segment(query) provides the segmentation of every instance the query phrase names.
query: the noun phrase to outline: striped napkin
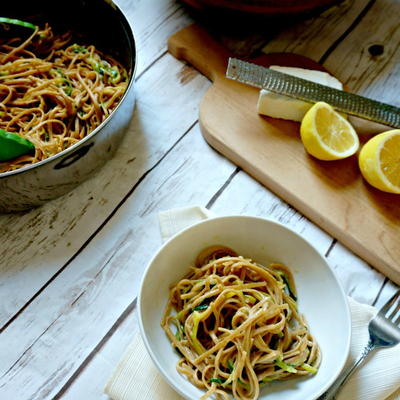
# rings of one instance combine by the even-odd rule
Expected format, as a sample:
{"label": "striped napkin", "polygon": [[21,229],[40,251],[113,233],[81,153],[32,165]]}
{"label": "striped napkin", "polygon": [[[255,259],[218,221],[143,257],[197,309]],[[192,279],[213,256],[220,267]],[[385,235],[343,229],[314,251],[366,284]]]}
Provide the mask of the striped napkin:
{"label": "striped napkin", "polygon": [[[147,352],[139,333],[137,333],[106,385],[105,392],[114,400],[185,400],[166,383],[158,372]],[[356,371],[340,393],[336,400],[400,400],[400,344],[396,347],[378,350]],[[161,235],[164,241],[181,230],[195,223],[208,218],[212,218],[213,214],[203,207],[188,207],[161,212],[159,215]],[[375,314],[377,310],[370,306],[361,304],[349,298],[349,302],[352,320],[352,336],[350,353],[348,364],[352,363],[360,355],[368,340],[369,336],[367,327],[369,321]]]}

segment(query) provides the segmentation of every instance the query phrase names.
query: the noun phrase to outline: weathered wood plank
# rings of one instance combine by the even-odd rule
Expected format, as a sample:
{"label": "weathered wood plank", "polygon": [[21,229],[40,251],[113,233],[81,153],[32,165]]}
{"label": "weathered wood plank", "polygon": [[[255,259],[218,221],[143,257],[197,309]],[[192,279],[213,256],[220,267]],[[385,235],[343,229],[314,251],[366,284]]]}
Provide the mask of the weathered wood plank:
{"label": "weathered wood plank", "polygon": [[40,208],[22,215],[0,215],[0,261],[0,291],[2,300],[0,304],[0,327],[4,325],[78,250],[144,174],[156,164],[178,139],[197,120],[197,109],[199,100],[209,84],[207,80],[189,67],[184,66],[170,55],[166,55],[137,82],[138,99],[135,115],[126,138],[114,159],[109,162],[96,176],[62,198],[53,201]]}
{"label": "weathered wood plank", "polygon": [[[398,44],[400,37],[400,30],[396,16],[400,10],[400,3],[387,0],[381,0],[374,3],[362,17],[358,19],[358,23],[331,52],[324,63],[325,67],[355,92],[394,104],[400,104],[397,95],[400,85],[400,69],[399,65],[400,53]],[[354,12],[359,6],[358,11],[365,7],[365,2],[346,2],[325,12],[308,27],[300,24],[286,31],[279,35],[265,47],[265,51],[290,51],[305,55],[317,60],[324,56],[324,52],[330,47],[326,42],[327,37],[333,38],[344,27],[348,21],[358,16]],[[371,303],[375,300],[373,295],[378,285],[383,283],[383,276],[373,270],[363,261],[352,254],[337,242],[330,254],[329,259],[331,264],[339,275],[348,293],[357,299],[363,302]],[[373,45],[384,45],[383,54],[373,56]],[[341,28],[332,30],[332,24],[338,24]],[[303,41],[303,34],[307,36],[307,40]]]}
{"label": "weathered wood plank", "polygon": [[[2,238],[0,245],[0,292],[2,296],[0,307],[0,327],[39,290],[42,286],[79,248],[102,223],[105,215],[112,211],[128,190],[131,179],[137,179],[144,170],[154,164],[179,136],[179,128],[186,129],[193,123],[194,115],[187,120],[183,116],[181,126],[174,126],[172,130],[167,128],[168,124],[164,119],[158,119],[162,125],[155,125],[148,127],[155,129],[149,134],[143,131],[133,142],[125,141],[125,146],[142,147],[138,158],[135,151],[127,152],[131,147],[125,147],[125,158],[113,162],[114,166],[106,166],[98,177],[86,183],[65,197],[24,215],[0,216],[0,234]],[[169,35],[190,22],[190,18],[182,12],[180,4],[173,1],[152,0],[148,2],[125,0],[119,0],[121,5],[134,29],[140,54],[138,72],[141,73],[166,50],[166,40]],[[139,103],[137,109],[143,104],[148,111],[149,119],[156,121],[155,117],[149,115],[152,107],[162,106],[168,113],[173,106],[160,104],[141,103],[141,89],[145,99],[147,95],[161,87],[162,79],[157,86],[156,79],[149,87],[147,78],[138,83]],[[158,137],[161,127],[166,125],[164,142],[160,143],[154,140],[155,147],[148,149],[148,154],[144,154],[144,143],[152,137]],[[124,177],[118,187],[112,171]],[[141,121],[131,124],[130,132],[138,131]],[[71,210],[65,213],[64,207],[65,201],[71,206]],[[107,179],[114,180],[114,189],[108,186]],[[180,65],[176,64],[175,74],[180,74]],[[186,87],[196,87],[197,80]],[[93,184],[101,190],[91,191]],[[123,147],[116,157],[124,153]],[[45,254],[47,263],[42,263]],[[187,68],[182,72],[188,76]],[[188,96],[192,95],[192,88]],[[190,106],[190,102],[183,101]]]}
{"label": "weathered wood plank", "polygon": [[[158,210],[191,204],[206,204],[234,169],[230,164],[213,153],[201,140],[197,128],[185,137],[167,157],[146,176],[133,194],[98,235],[77,257],[20,315],[1,336],[0,349],[0,371],[4,372],[16,362],[15,366],[0,380],[0,398],[52,398],[66,383],[101,341],[133,298],[138,288],[138,278],[146,262],[158,245],[158,224],[155,216]],[[164,58],[139,80],[139,101],[136,118],[132,125],[137,131],[136,136],[129,135],[116,159],[103,169],[98,176],[72,193],[68,203],[57,201],[26,215],[0,218],[2,238],[10,235],[6,240],[7,256],[11,254],[15,264],[0,270],[0,282],[5,278],[12,289],[4,297],[10,298],[1,310],[5,321],[50,278],[95,230],[135,183],[139,182],[144,172],[152,169],[195,118],[198,100],[209,83],[195,75],[191,69]],[[213,205],[212,209],[220,214],[241,213],[273,217],[301,232],[322,251],[330,244],[330,238],[244,174],[240,172]],[[108,362],[115,362],[128,342],[130,330],[136,326],[130,315],[106,345],[102,348],[65,393],[63,398],[92,400],[102,398],[101,392],[106,377],[113,368]],[[342,270],[339,250],[336,245],[329,255],[330,264]],[[255,196],[247,195],[243,204],[238,197],[232,202],[233,196],[239,193],[240,182]],[[353,260],[361,265],[356,270],[358,274],[370,270],[359,260]],[[319,34],[314,34],[313,39],[305,45],[310,53]],[[169,82],[178,75],[186,87]],[[165,51],[160,43],[154,53],[157,57]],[[161,34],[164,29],[154,24],[152,30]],[[4,343],[7,347],[6,365],[3,364]],[[128,8],[131,0],[121,0]],[[171,25],[177,16],[171,14]],[[332,28],[332,39],[338,37]],[[147,75],[148,83],[140,83]],[[342,256],[347,259],[348,254],[344,251]],[[27,288],[27,280],[32,287]],[[0,286],[2,296],[4,287]]]}
{"label": "weathered wood plank", "polygon": [[[367,6],[368,2],[361,0],[346,0],[330,8],[317,17],[312,17],[305,21],[301,21],[279,33],[268,43],[264,46],[263,51],[268,53],[273,52],[289,52],[303,55],[309,57],[315,61],[319,61],[333,44],[340,39],[353,24],[357,23],[363,11]],[[344,38],[346,44],[348,38]]]}
{"label": "weathered wood plank", "polygon": [[144,0],[118,0],[117,3],[121,8],[128,19],[133,29],[138,48],[138,59],[137,74],[139,75],[167,50],[167,38],[172,34],[192,22],[191,18],[185,13],[181,3],[173,0]]}
{"label": "weathered wood plank", "polygon": [[328,258],[328,262],[335,271],[345,291],[348,295],[362,303],[372,304],[378,295],[385,279],[383,275],[372,268],[370,266],[339,243],[336,243],[330,252]]}
{"label": "weathered wood plank", "polygon": [[[155,104],[146,103],[146,96],[159,89],[166,79],[161,79],[158,85],[154,76],[154,83],[149,83],[147,78],[140,80],[137,85],[139,101],[137,110],[154,122],[153,126],[148,126],[155,131],[139,133],[134,141],[125,140],[124,147],[117,154],[115,161],[105,167],[96,178],[84,184],[69,195],[23,215],[0,216],[0,235],[2,239],[0,246],[0,291],[2,298],[0,305],[0,327],[34,295],[80,247],[101,224],[105,216],[113,210],[129,189],[129,184],[133,179],[137,180],[146,169],[151,167],[179,136],[179,129],[186,130],[195,120],[195,114],[182,119],[183,124],[169,129],[166,120],[160,117],[158,125],[154,114],[150,117],[151,109],[158,106],[166,110],[167,115],[173,107],[169,104],[164,105],[162,100]],[[138,75],[140,74],[166,51],[166,39],[174,32],[191,22],[190,18],[183,12],[180,4],[172,0],[167,1],[153,0],[146,2],[138,0],[120,0],[119,4],[126,14],[135,32],[139,53]],[[145,141],[158,136],[161,129],[165,132],[164,142],[158,143],[154,141],[155,147],[147,149],[148,153],[144,154]],[[193,88],[198,88],[202,85],[200,76],[197,81],[193,82],[185,87],[190,91],[179,97],[188,96],[188,101],[182,100],[192,110],[194,106],[189,104]],[[131,135],[140,129],[140,120],[131,124],[130,131]],[[190,81],[190,70],[184,68],[181,73]],[[118,186],[113,171],[123,178]],[[175,74],[180,74],[181,66],[176,63]],[[67,213],[64,207],[66,201],[72,208]],[[142,146],[139,152],[128,150]],[[141,105],[148,109],[147,113],[140,110]],[[100,190],[92,191],[93,185]],[[115,182],[110,187],[108,180]],[[46,262],[42,263],[45,255]],[[164,85],[164,89],[170,86]]]}
{"label": "weathered wood plank", "polygon": [[226,213],[249,214],[275,219],[299,233],[317,248],[321,254],[325,254],[329,251],[327,261],[335,271],[347,294],[362,302],[371,304],[379,292],[384,280],[383,276],[371,268],[365,263],[342,246],[335,244],[331,250],[332,238],[326,233],[253,180],[246,174],[241,171],[232,181],[218,199],[212,209],[219,213]]}
{"label": "weathered wood plank", "polygon": [[400,105],[400,99],[398,95],[400,88],[400,25],[397,18],[400,13],[400,1],[378,0],[373,6],[360,23],[348,36],[330,55],[324,64],[327,68],[354,92],[396,105]]}
{"label": "weathered wood plank", "polygon": [[[137,295],[140,278],[147,263],[160,244],[157,212],[162,209],[191,204],[205,204],[235,169],[231,163],[209,149],[196,126],[180,141],[155,170],[148,175],[98,235],[67,268],[19,316],[2,334],[2,342],[8,345],[2,349],[0,371],[0,398],[39,399],[50,398],[55,395],[92,350],[102,339],[116,320]],[[30,335],[19,335],[27,331]]]}
{"label": "weathered wood plank", "polygon": [[[218,215],[230,215],[234,214],[247,215],[253,215],[271,218],[288,226],[302,235],[313,244],[320,252],[325,253],[330,246],[332,239],[317,227],[271,193],[242,171],[233,177],[231,182],[217,199],[210,209]],[[95,357],[66,391],[62,398],[70,400],[84,396],[88,400],[102,398],[102,390],[106,381],[113,369],[109,362],[111,350],[120,355],[129,341],[129,328],[124,328],[129,324],[123,324],[115,335]],[[369,295],[368,300],[378,293],[381,283],[374,280],[367,289],[362,285],[362,289],[369,291],[363,295]],[[360,273],[377,274],[367,266]],[[340,272],[338,278],[345,284],[345,279]],[[118,342],[118,334],[122,336],[121,343]],[[346,288],[348,294],[352,288]],[[346,254],[342,259],[346,259]],[[332,261],[328,260],[332,266]]]}
{"label": "weathered wood plank", "polygon": [[387,280],[384,285],[382,290],[379,295],[374,305],[377,309],[380,309],[390,298],[396,291],[400,289],[400,287],[391,282],[391,281]]}
{"label": "weathered wood plank", "polygon": [[[400,11],[400,2],[387,0],[378,0],[372,6],[361,21],[331,53],[324,63],[327,68],[353,91],[378,100],[398,105],[400,101],[397,94],[400,88],[400,48],[398,44],[400,40],[400,27],[396,16]],[[384,276],[370,269],[364,262],[337,243],[331,253],[329,257],[338,274],[342,276],[342,281],[349,294],[362,302],[371,303],[376,299],[371,298],[371,285],[375,288],[377,283],[383,282]],[[385,287],[384,293],[393,291],[394,285],[389,282]],[[378,307],[382,298],[382,293],[377,302]],[[371,48],[371,46],[383,46],[376,48]],[[381,50],[383,54],[373,55],[379,53]]]}
{"label": "weathered wood plank", "polygon": [[318,251],[323,254],[328,250],[332,241],[332,238],[305,218],[294,209],[270,192],[264,187],[244,172],[240,171],[217,199],[211,210],[218,215],[250,215],[273,219],[299,233],[305,238],[314,244]]}
{"label": "weathered wood plank", "polygon": [[113,372],[120,359],[134,336],[139,330],[137,318],[137,313],[136,309],[127,316],[127,317],[104,345],[99,352],[96,353],[88,366],[82,370],[77,379],[67,386],[63,392],[56,396],[56,399],[61,398],[64,400],[75,400],[79,399],[92,400],[105,400],[110,399],[103,392],[105,384]]}

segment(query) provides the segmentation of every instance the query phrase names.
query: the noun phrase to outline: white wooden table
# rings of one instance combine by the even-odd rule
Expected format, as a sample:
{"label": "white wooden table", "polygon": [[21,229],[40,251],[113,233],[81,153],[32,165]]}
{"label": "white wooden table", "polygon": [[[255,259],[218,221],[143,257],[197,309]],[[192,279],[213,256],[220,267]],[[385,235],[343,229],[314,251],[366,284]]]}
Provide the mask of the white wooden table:
{"label": "white wooden table", "polygon": [[[187,9],[173,0],[119,0],[120,4],[132,23],[139,47],[139,62],[137,78],[137,104],[130,130],[116,156],[94,177],[64,197],[24,214],[0,216],[0,400],[52,399],[91,400],[107,399],[102,390],[107,379],[138,327],[136,317],[136,296],[144,267],[161,242],[157,217],[160,210],[189,205],[203,205],[220,215],[243,214],[273,218],[299,232],[322,252],[337,273],[347,293],[359,301],[380,306],[395,289],[394,285],[339,243],[209,147],[202,138],[198,124],[198,105],[210,82],[190,67],[182,64],[166,52],[166,40],[170,35],[191,22]],[[266,47],[266,51],[288,51],[302,54],[321,62],[353,91],[400,106],[400,49],[399,0],[353,0],[332,8],[322,14],[276,32]],[[259,44],[270,35],[257,33],[237,44],[243,49]]]}

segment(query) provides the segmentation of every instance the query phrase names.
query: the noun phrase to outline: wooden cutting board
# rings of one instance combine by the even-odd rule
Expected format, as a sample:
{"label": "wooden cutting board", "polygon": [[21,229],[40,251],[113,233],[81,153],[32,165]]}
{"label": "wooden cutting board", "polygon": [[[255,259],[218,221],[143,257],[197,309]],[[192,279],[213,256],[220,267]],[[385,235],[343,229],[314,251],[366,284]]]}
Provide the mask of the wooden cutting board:
{"label": "wooden cutting board", "polygon": [[[317,160],[306,153],[300,140],[298,123],[260,116],[256,109],[259,89],[226,79],[225,74],[229,52],[214,40],[198,25],[192,25],[169,38],[169,51],[176,57],[190,63],[214,83],[206,93],[200,106],[200,124],[203,135],[209,144],[286,201],[396,283],[400,285],[400,196],[381,192],[366,184],[360,175],[356,156],[343,160],[330,162]],[[293,54],[267,54],[251,61],[267,66],[272,65],[293,66],[311,69],[324,70],[322,66],[307,58]]]}

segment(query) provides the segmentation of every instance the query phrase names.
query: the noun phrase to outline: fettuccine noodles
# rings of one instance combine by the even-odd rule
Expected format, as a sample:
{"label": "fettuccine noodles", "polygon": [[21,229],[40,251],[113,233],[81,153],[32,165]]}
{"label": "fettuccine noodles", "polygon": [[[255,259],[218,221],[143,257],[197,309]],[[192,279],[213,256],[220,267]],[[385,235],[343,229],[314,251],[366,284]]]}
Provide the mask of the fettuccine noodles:
{"label": "fettuccine noodles", "polygon": [[36,148],[34,154],[28,154],[9,161],[0,163],[0,172],[10,171],[45,159],[58,153],[76,143],[87,135],[105,120],[115,108],[125,92],[128,79],[127,71],[120,63],[111,57],[100,52],[92,45],[77,45],[72,40],[73,36],[72,31],[56,35],[48,24],[42,29],[37,28],[32,32],[26,33],[25,38],[17,37],[0,41],[0,129],[14,133],[32,142]]}
{"label": "fettuccine noodles", "polygon": [[311,334],[303,317],[298,313],[296,293],[292,274],[288,268],[281,264],[260,265],[247,258],[238,255],[231,249],[219,246],[213,246],[200,253],[190,273],[171,288],[167,307],[161,324],[172,344],[182,356],[177,365],[177,370],[188,378],[196,386],[206,390],[203,400],[213,395],[218,399],[254,400],[259,398],[260,387],[272,381],[279,380],[316,373],[321,359],[319,346]]}

